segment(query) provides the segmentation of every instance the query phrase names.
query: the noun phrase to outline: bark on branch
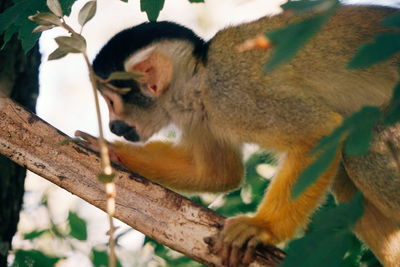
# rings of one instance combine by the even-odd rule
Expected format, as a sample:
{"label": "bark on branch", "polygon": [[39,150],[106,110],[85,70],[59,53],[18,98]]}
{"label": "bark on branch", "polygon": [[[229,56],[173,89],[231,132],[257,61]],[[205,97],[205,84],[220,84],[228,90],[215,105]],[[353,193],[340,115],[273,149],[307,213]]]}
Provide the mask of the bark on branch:
{"label": "bark on branch", "polygon": [[[106,200],[103,185],[95,178],[101,171],[100,160],[96,154],[74,143],[59,145],[68,137],[30,112],[5,97],[0,97],[0,153],[21,165],[105,211]],[[217,255],[210,254],[204,238],[216,235],[223,225],[223,217],[173,192],[125,170],[118,167],[116,174],[117,197],[116,202],[116,217],[127,224],[161,243],[190,257],[208,266],[220,265],[220,260]],[[272,266],[280,260],[270,251],[263,251],[252,266]]]}

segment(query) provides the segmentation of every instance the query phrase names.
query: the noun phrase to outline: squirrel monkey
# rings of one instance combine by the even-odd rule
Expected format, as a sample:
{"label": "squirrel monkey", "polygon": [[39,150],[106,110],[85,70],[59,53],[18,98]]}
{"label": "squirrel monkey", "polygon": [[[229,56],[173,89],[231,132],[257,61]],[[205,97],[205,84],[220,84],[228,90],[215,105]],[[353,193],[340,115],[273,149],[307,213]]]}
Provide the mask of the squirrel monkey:
{"label": "squirrel monkey", "polygon": [[260,33],[282,27],[309,15],[295,16],[279,15],[260,19],[254,22],[224,29],[207,42],[185,27],[169,22],[149,22],[120,32],[105,45],[94,60],[93,66],[97,75],[105,79],[112,73],[118,71],[139,72],[142,76],[137,80],[112,80],[113,86],[132,89],[124,94],[103,87],[99,89],[106,100],[110,113],[110,128],[112,132],[131,141],[144,141],[165,126],[173,123],[183,132],[179,143],[161,142],[150,142],[143,145],[118,142],[110,144],[113,156],[126,167],[156,182],[178,191],[195,192],[224,192],[241,186],[243,174],[241,147],[243,143],[254,143],[282,154],[283,158],[278,170],[254,216],[239,216],[227,219],[214,251],[220,254],[225,265],[234,266],[251,263],[254,247],[259,243],[276,244],[293,238],[297,230],[307,225],[310,215],[318,207],[330,185],[339,201],[349,200],[357,188],[364,192],[366,212],[355,228],[356,234],[369,245],[382,263],[388,266],[400,266],[400,175],[390,163],[392,157],[378,145],[388,130],[377,131],[374,143],[369,154],[359,158],[348,158],[338,150],[335,159],[319,180],[295,200],[291,200],[291,189],[300,173],[314,159],[309,152],[322,136],[327,135],[341,123],[342,119],[365,105],[381,105],[390,99],[392,89],[400,79],[395,59],[361,70],[347,70],[346,65],[361,44],[371,41],[376,33],[387,30],[379,24],[382,18],[397,11],[389,8],[361,6],[344,6],[334,15],[323,28],[297,55],[292,61],[265,75],[261,69],[270,56],[270,51],[254,51],[238,52],[237,46]]}

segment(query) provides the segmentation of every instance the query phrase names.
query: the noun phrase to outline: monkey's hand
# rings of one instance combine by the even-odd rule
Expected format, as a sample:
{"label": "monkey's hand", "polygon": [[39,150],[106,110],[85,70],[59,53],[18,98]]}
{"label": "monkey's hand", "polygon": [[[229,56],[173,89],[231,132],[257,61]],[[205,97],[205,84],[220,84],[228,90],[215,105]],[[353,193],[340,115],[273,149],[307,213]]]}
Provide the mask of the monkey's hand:
{"label": "monkey's hand", "polygon": [[210,245],[212,253],[221,255],[223,265],[231,267],[242,266],[247,266],[254,260],[256,248],[260,248],[261,247],[270,252],[279,260],[281,260],[283,256],[283,252],[279,251],[270,244],[278,244],[287,238],[281,236],[268,226],[267,222],[262,221],[255,218],[242,215],[226,219],[224,227],[219,236],[213,237],[213,240]]}
{"label": "monkey's hand", "polygon": [[[78,130],[74,133],[76,137],[80,137],[82,140],[78,143],[83,146],[95,152],[99,153],[100,149],[98,138],[91,135],[85,132],[83,132]],[[115,162],[119,162],[119,159],[114,151],[112,144],[106,142],[107,145],[109,150],[109,153],[111,161]]]}

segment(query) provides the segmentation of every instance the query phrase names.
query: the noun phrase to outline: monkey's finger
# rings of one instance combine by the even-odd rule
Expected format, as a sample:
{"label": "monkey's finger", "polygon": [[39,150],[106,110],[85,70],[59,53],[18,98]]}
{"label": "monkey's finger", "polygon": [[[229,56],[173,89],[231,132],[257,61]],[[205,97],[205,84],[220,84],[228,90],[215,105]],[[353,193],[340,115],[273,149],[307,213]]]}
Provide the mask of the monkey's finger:
{"label": "monkey's finger", "polygon": [[[243,235],[244,232],[247,232],[248,225],[245,224],[231,225],[228,224],[223,230],[221,233],[224,238],[224,242],[230,243],[237,241],[239,236]],[[237,246],[241,247],[243,243],[238,243],[236,242]]]}
{"label": "monkey's finger", "polygon": [[246,242],[252,238],[257,235],[258,231],[259,230],[253,227],[248,227],[246,228],[245,228],[237,235],[235,241],[234,239],[233,244],[239,247],[243,247]]}
{"label": "monkey's finger", "polygon": [[208,246],[209,252],[213,254],[218,254],[218,253],[222,248],[222,241],[218,234],[217,235],[211,236],[205,238],[204,240],[205,242]]}
{"label": "monkey's finger", "polygon": [[227,266],[229,266],[229,260],[231,252],[231,248],[230,244],[224,243],[222,249],[220,253],[222,261],[222,265]]}
{"label": "monkey's finger", "polygon": [[75,136],[78,137],[82,138],[82,140],[81,144],[95,151],[99,151],[99,148],[98,139],[87,133],[78,130],[75,132]]}
{"label": "monkey's finger", "polygon": [[259,242],[259,239],[255,236],[248,241],[244,254],[242,261],[243,263],[247,265],[251,263],[254,260],[255,250],[256,247]]}
{"label": "monkey's finger", "polygon": [[241,250],[242,252],[241,247],[240,247],[233,245],[231,248],[230,254],[229,257],[229,267],[236,267],[240,266]]}
{"label": "monkey's finger", "polygon": [[83,132],[78,130],[76,131],[75,131],[74,135],[77,137],[79,137],[88,142],[95,141],[97,141],[97,138],[85,132]]}

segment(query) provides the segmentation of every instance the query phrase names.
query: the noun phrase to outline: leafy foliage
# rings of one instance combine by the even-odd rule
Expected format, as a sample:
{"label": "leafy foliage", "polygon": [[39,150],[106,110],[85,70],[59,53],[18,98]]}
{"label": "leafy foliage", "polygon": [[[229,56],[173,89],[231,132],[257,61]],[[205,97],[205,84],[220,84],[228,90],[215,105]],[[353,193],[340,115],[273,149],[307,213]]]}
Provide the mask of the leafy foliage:
{"label": "leafy foliage", "polygon": [[[78,246],[75,244],[83,241],[87,241],[87,224],[85,220],[81,218],[74,212],[70,211],[68,216],[67,225],[69,225],[69,232],[65,232],[64,227],[61,227],[53,222],[48,205],[47,196],[44,195],[39,207],[45,208],[48,212],[48,215],[50,219],[50,224],[48,228],[39,230],[37,229],[29,233],[23,235],[23,240],[30,241],[34,244],[43,238],[51,238],[52,241],[59,242],[61,241],[69,246],[73,252],[77,252],[87,254],[87,251],[80,251]],[[14,252],[15,258],[14,262],[12,266],[19,267],[31,266],[35,267],[50,266],[55,266],[57,262],[66,257],[59,255],[49,255],[37,250],[34,249],[30,250],[17,250]],[[91,259],[93,264],[95,267],[108,266],[108,256],[106,250],[100,250],[93,248],[87,257]],[[120,267],[122,266],[117,258],[117,266]]]}
{"label": "leafy foliage", "polygon": [[[374,42],[365,44],[359,48],[356,54],[353,58],[349,63],[348,68],[352,69],[359,68],[365,68],[388,59],[400,51],[400,33],[397,28],[396,31],[389,33],[384,33],[380,34],[375,37]],[[382,21],[382,25],[390,27],[400,28],[400,15],[396,13],[387,17]]]}
{"label": "leafy foliage", "polygon": [[[92,262],[95,267],[107,267],[108,265],[108,256],[107,251],[102,251],[94,249],[93,248],[91,255],[92,253]],[[117,259],[117,267],[121,267],[122,266],[120,262]]]}
{"label": "leafy foliage", "polygon": [[[321,262],[325,266],[341,266],[345,254],[353,244],[353,236],[350,231],[350,227],[360,218],[363,213],[362,195],[359,192],[350,203],[343,203],[335,207],[328,208],[320,212],[314,217],[313,230],[302,238],[292,241],[288,248],[287,256],[281,266],[283,267],[296,266],[300,267],[313,266],[321,266]],[[312,255],[312,257],[305,257],[305,255]]]}
{"label": "leafy foliage", "polygon": [[288,2],[280,6],[285,10],[288,11],[293,11],[297,13],[304,13],[308,12],[313,11],[327,10],[337,5],[339,1],[333,0],[309,0],[297,1],[289,0]]}
{"label": "leafy foliage", "polygon": [[89,1],[83,6],[78,15],[78,19],[79,23],[82,27],[90,20],[93,18],[96,12],[97,6],[97,2],[95,1]]}
{"label": "leafy foliage", "polygon": [[257,207],[264,195],[265,190],[269,184],[269,180],[268,180],[263,177],[256,171],[256,167],[261,164],[265,164],[276,165],[276,160],[271,154],[264,152],[260,152],[252,155],[246,162],[245,167],[246,181],[242,188],[235,191],[231,192],[225,196],[225,202],[222,206],[217,208],[216,211],[221,214],[225,216],[233,216],[239,213],[244,213],[255,212]]}
{"label": "leafy foliage", "polygon": [[344,142],[344,152],[349,155],[352,156],[362,155],[368,151],[370,141],[372,140],[372,132],[373,128],[377,123],[381,117],[381,112],[378,107],[366,106],[343,121],[341,125],[333,131],[331,135],[322,138],[311,153],[317,154],[317,159],[304,170],[293,187],[292,195],[295,199],[312,184],[325,172],[332,162],[338,150],[340,150],[342,141],[347,137],[347,138]]}
{"label": "leafy foliage", "polygon": [[87,240],[87,227],[86,222],[75,213],[70,211],[68,217],[68,219],[70,227],[70,236],[75,238],[78,240],[83,241]]}
{"label": "leafy foliage", "polygon": [[50,231],[47,230],[43,230],[39,231],[36,230],[31,232],[30,233],[24,234],[23,238],[25,239],[23,240],[29,240],[37,238]]}
{"label": "leafy foliage", "polygon": [[149,21],[156,21],[158,17],[161,10],[163,9],[165,0],[142,0],[140,1],[141,11],[146,13]]}
{"label": "leafy foliage", "polygon": [[340,2],[337,1],[327,0],[314,1],[305,0],[301,1],[291,1],[281,6],[283,9],[298,12],[303,12],[316,9],[316,8],[321,6],[321,3],[330,2],[325,11],[313,16],[307,18],[301,21],[294,23],[282,28],[266,33],[266,35],[274,46],[276,46],[271,56],[264,67],[264,71],[267,72],[271,71],[280,65],[292,59],[295,55],[321,28],[324,24],[335,11]]}
{"label": "leafy foliage", "polygon": [[[3,42],[4,41],[3,47],[11,38],[14,34],[18,34],[18,37],[21,41],[22,47],[26,52],[30,50],[35,44],[40,36],[38,33],[32,34],[33,29],[36,27],[36,24],[28,19],[28,15],[29,16],[38,12],[45,12],[49,11],[45,1],[18,0],[14,0],[14,5],[10,7],[0,14],[0,34],[4,34]],[[69,14],[71,7],[75,0],[61,0],[61,6],[64,14]]]}
{"label": "leafy foliage", "polygon": [[396,33],[384,33],[376,36],[374,42],[363,45],[358,51],[354,57],[349,63],[348,67],[351,69],[360,68],[365,68],[380,62],[388,59],[392,56],[400,51],[400,34]]}
{"label": "leafy foliage", "polygon": [[198,267],[202,266],[202,265],[183,255],[179,253],[175,253],[170,249],[166,247],[154,240],[146,236],[145,240],[145,244],[150,244],[153,246],[155,254],[164,260],[167,266],[182,267]]}
{"label": "leafy foliage", "polygon": [[266,34],[269,39],[276,47],[274,52],[264,67],[264,71],[271,71],[279,65],[291,59],[308,40],[316,33],[317,33],[324,23],[329,17],[329,14],[321,14],[323,15],[314,16],[302,21],[291,25],[285,28],[276,30],[272,32]]}
{"label": "leafy foliage", "polygon": [[384,26],[393,27],[400,27],[400,13],[396,13],[394,14],[389,16],[384,19],[382,23]]}
{"label": "leafy foliage", "polygon": [[18,250],[15,255],[15,260],[13,266],[18,267],[23,267],[27,266],[34,267],[41,267],[46,266],[50,267],[55,265],[61,258],[59,257],[55,257],[49,256],[40,251],[36,250]]}

